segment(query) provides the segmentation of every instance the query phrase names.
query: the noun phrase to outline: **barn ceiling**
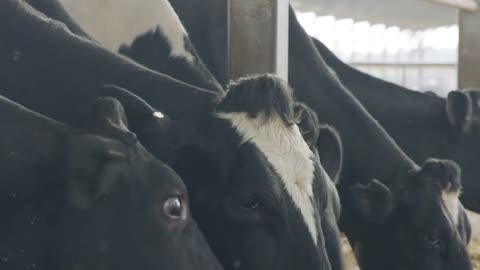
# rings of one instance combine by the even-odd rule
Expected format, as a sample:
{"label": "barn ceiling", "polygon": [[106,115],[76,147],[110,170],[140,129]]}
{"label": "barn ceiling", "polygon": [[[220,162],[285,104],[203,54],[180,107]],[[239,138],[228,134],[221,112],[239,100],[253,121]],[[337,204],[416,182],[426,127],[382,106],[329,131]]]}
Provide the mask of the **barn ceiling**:
{"label": "barn ceiling", "polygon": [[290,0],[291,4],[296,10],[301,12],[312,11],[321,16],[332,15],[339,19],[348,18],[352,18],[356,21],[368,21],[372,24],[384,24],[388,26],[398,26],[404,29],[420,30],[448,25],[457,24],[457,10],[453,8],[423,0]]}

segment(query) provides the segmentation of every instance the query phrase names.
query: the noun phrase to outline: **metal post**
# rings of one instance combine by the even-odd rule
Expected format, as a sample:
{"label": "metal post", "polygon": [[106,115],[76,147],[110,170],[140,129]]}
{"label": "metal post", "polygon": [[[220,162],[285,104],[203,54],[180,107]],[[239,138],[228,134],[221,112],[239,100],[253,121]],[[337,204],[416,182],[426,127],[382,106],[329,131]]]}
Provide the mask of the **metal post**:
{"label": "metal post", "polygon": [[251,75],[261,73],[273,73],[287,81],[288,76],[288,0],[230,0],[229,41],[229,50],[230,58],[229,60],[230,78],[235,79],[247,75]]}
{"label": "metal post", "polygon": [[470,12],[461,10],[459,16],[459,40],[458,63],[458,88],[460,89],[470,87],[480,88],[480,78],[479,74],[480,60],[480,12]]}

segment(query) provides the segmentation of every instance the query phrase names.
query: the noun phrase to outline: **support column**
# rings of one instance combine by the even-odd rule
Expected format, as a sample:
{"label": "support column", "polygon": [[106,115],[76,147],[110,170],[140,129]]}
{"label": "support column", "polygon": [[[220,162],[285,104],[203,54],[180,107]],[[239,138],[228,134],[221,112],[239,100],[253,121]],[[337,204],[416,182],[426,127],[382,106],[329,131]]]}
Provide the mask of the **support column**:
{"label": "support column", "polygon": [[230,79],[237,79],[242,76],[260,73],[273,73],[285,80],[289,79],[288,78],[288,0],[230,0],[229,29],[229,69]]}
{"label": "support column", "polygon": [[480,88],[480,11],[472,12],[460,10],[459,19],[459,40],[458,63],[458,88],[460,89],[470,87]]}

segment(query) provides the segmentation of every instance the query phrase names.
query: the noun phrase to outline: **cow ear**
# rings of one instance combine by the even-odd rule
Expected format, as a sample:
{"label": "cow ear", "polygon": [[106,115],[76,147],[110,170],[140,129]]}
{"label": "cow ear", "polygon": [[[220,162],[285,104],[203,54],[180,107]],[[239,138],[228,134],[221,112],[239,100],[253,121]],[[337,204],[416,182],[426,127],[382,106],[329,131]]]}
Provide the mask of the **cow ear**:
{"label": "cow ear", "polygon": [[473,112],[472,104],[470,96],[466,93],[459,91],[453,91],[448,94],[446,107],[448,120],[450,125],[453,129],[455,136],[460,136],[466,133],[469,129],[471,124],[471,120]]}
{"label": "cow ear", "polygon": [[319,153],[321,164],[325,170],[332,180],[336,183],[339,178],[343,163],[343,146],[339,135],[337,131],[330,126],[324,125],[320,127],[319,136],[317,140],[316,147]]}
{"label": "cow ear", "polygon": [[81,117],[80,121],[87,126],[102,125],[107,124],[116,126],[123,129],[128,129],[128,121],[122,104],[116,99],[112,97],[99,97],[92,103],[81,110]]}
{"label": "cow ear", "polygon": [[306,142],[311,149],[315,152],[317,139],[318,139],[320,125],[316,113],[309,107],[305,104],[300,102],[294,102],[293,109],[294,121],[300,129],[303,137]]}
{"label": "cow ear", "polygon": [[118,100],[112,97],[99,97],[92,103],[81,110],[78,119],[78,126],[88,131],[121,140],[128,143],[133,143],[137,141],[136,133],[135,134],[129,130],[127,117],[123,105]]}
{"label": "cow ear", "polygon": [[375,179],[370,181],[367,185],[357,184],[351,187],[349,197],[351,200],[352,206],[356,208],[363,217],[372,222],[381,222],[388,216],[389,216],[393,208],[393,195],[390,189],[382,183]]}
{"label": "cow ear", "polygon": [[80,209],[88,209],[100,197],[111,192],[116,181],[124,168],[122,161],[126,159],[127,155],[127,151],[125,145],[118,141],[95,135],[82,135],[71,138],[67,144],[66,170],[68,198],[72,205]]}

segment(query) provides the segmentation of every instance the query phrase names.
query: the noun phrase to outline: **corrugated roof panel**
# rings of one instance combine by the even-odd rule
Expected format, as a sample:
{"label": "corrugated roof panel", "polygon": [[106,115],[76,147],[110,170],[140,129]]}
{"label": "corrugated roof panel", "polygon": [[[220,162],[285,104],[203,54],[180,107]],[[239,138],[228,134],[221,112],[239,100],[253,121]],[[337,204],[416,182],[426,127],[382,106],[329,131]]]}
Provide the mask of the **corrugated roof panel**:
{"label": "corrugated roof panel", "polygon": [[367,21],[373,24],[384,24],[388,26],[398,26],[404,29],[418,30],[438,27],[448,25],[452,25],[457,23],[457,9],[429,1],[411,0],[319,0],[291,0],[292,5],[296,10],[304,12],[307,11],[312,11],[321,16],[326,15],[333,15],[338,19],[347,18],[351,18],[357,21]]}

